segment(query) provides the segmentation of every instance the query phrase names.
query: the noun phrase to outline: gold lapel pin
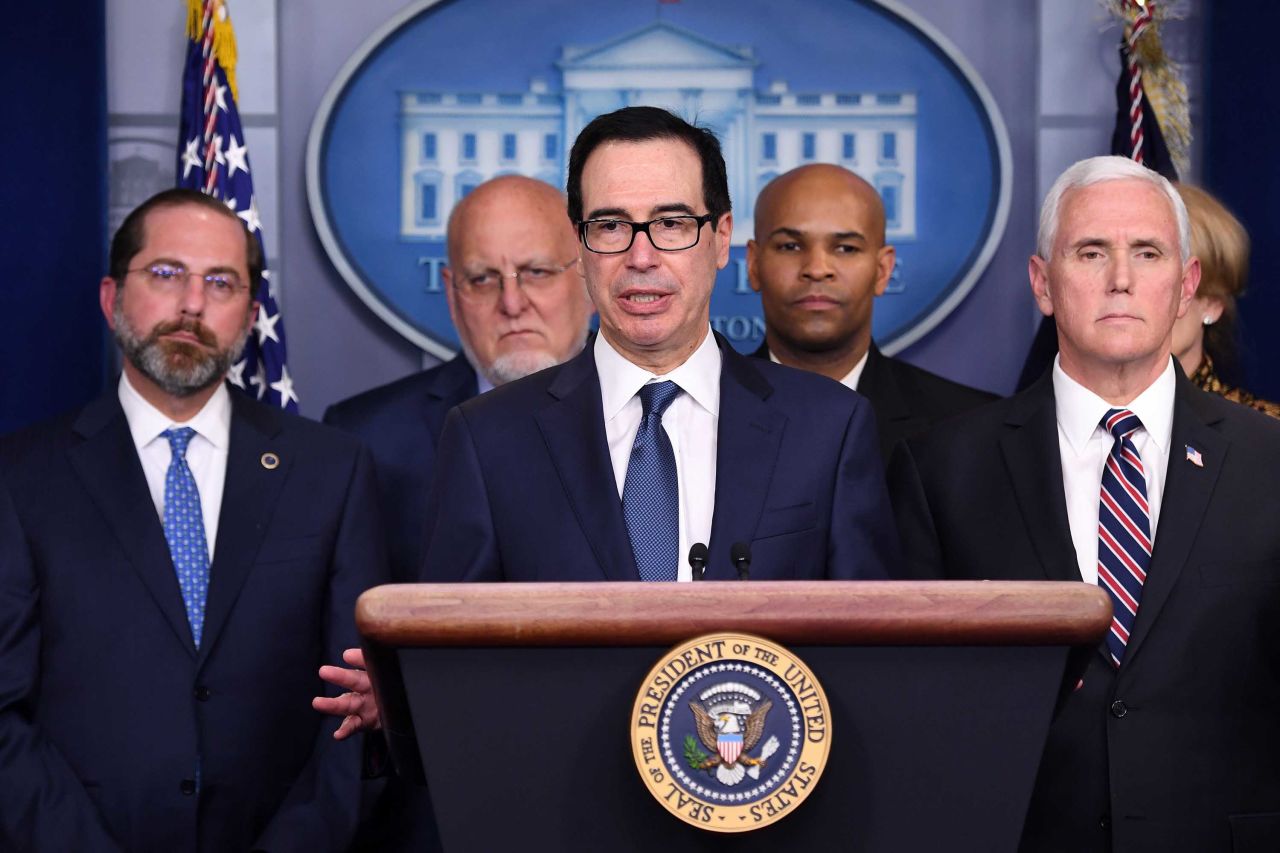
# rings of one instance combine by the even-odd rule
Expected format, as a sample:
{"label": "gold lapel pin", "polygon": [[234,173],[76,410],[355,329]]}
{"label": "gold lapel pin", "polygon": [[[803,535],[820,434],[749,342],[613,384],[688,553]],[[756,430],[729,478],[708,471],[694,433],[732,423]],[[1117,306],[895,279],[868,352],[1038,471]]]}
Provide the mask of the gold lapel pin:
{"label": "gold lapel pin", "polygon": [[266,452],[261,455],[260,460],[262,467],[268,470],[274,470],[280,465],[280,458],[274,452]]}

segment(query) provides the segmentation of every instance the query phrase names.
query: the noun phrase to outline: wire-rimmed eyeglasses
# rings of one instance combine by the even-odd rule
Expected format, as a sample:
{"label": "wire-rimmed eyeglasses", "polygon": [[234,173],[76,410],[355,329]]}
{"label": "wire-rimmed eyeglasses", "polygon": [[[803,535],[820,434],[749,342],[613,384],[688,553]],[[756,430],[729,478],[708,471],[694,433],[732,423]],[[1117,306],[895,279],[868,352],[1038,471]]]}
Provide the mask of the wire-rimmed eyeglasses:
{"label": "wire-rimmed eyeglasses", "polygon": [[183,292],[190,277],[194,275],[201,279],[206,298],[215,302],[227,302],[233,299],[239,291],[248,287],[241,279],[238,273],[232,270],[226,270],[203,273],[191,271],[179,264],[157,262],[141,267],[127,270],[125,274],[140,273],[154,292],[166,295],[175,295]]}
{"label": "wire-rimmed eyeglasses", "polygon": [[453,276],[454,285],[461,296],[474,301],[483,301],[495,299],[502,291],[504,280],[514,279],[518,287],[524,289],[526,293],[538,290],[556,280],[558,276],[578,262],[575,258],[562,264],[530,264],[519,267],[513,273],[504,273],[495,269],[488,269],[471,273],[460,273]]}

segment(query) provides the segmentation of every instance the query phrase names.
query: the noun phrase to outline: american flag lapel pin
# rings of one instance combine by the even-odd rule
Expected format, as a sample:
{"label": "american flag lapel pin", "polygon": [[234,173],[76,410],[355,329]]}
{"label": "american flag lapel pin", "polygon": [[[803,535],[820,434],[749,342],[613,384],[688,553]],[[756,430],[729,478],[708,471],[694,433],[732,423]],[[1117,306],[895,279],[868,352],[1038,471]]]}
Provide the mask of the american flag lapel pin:
{"label": "american flag lapel pin", "polygon": [[1202,468],[1204,467],[1204,463],[1202,455],[1198,450],[1190,445],[1185,445],[1186,455],[1186,460],[1190,462],[1197,467]]}

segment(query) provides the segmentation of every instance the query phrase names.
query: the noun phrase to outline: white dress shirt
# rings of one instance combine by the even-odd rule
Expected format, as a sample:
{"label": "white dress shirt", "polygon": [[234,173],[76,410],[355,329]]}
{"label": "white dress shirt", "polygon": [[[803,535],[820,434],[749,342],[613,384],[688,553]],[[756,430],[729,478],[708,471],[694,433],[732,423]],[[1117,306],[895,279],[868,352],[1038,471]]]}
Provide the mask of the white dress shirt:
{"label": "white dress shirt", "polygon": [[186,459],[198,489],[210,564],[213,559],[227,466],[231,417],[231,401],[226,385],[221,383],[207,403],[189,422],[175,423],[144,399],[129,382],[126,374],[122,371],[117,393],[158,515],[163,526],[165,481],[172,454],[169,442],[161,433],[173,427],[192,427],[195,431],[186,453]]}
{"label": "white dress shirt", "polygon": [[593,352],[600,381],[605,430],[619,498],[623,492],[631,452],[644,410],[637,392],[647,383],[671,380],[684,391],[673,400],[663,414],[662,424],[671,442],[677,467],[680,527],[677,576],[680,581],[692,580],[687,556],[693,543],[709,544],[714,507],[722,355],[709,328],[703,342],[683,364],[664,376],[656,375],[628,361],[607,342],[602,334],[596,336]]}
{"label": "white dress shirt", "polygon": [[1170,360],[1164,372],[1126,407],[1113,406],[1068,376],[1055,358],[1052,380],[1054,388],[1059,445],[1067,512],[1072,539],[1082,579],[1089,584],[1097,583],[1099,505],[1102,473],[1115,439],[1100,423],[1104,415],[1111,408],[1127,408],[1139,418],[1143,426],[1130,437],[1142,460],[1150,514],[1150,531],[1154,542],[1169,458],[1176,384],[1174,362]]}
{"label": "white dress shirt", "polygon": [[[839,380],[841,384],[852,390],[857,391],[857,387],[868,360],[869,349],[853,367],[846,376]],[[774,353],[770,350],[769,355],[771,362],[778,364],[782,364]]]}

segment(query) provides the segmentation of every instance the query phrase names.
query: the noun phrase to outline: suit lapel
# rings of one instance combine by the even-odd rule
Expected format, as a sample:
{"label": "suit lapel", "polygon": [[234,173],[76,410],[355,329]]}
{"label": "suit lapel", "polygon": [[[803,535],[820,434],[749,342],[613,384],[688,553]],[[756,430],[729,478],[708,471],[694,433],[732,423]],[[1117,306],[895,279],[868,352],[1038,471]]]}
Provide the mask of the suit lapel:
{"label": "suit lapel", "polygon": [[623,517],[604,428],[601,397],[593,347],[589,343],[581,353],[562,367],[548,388],[548,393],[558,401],[534,414],[566,494],[599,566],[607,580],[639,580]]}
{"label": "suit lapel", "polygon": [[722,355],[718,425],[715,497],[709,549],[711,556],[707,579],[725,579],[735,576],[727,559],[732,543],[751,541],[763,511],[787,417],[766,405],[773,388],[748,359],[738,354],[717,335]]}
{"label": "suit lapel", "polygon": [[184,647],[195,657],[194,642],[161,522],[147,484],[128,425],[116,394],[113,390],[86,408],[73,426],[73,431],[85,440],[69,451],[70,463],[102,514],[128,560]]}
{"label": "suit lapel", "polygon": [[[1124,666],[1128,666],[1145,640],[1185,566],[1188,554],[1198,534],[1208,503],[1231,444],[1213,427],[1220,418],[1204,405],[1204,393],[1194,388],[1178,368],[1173,424],[1166,475],[1151,562],[1132,634],[1125,651]],[[1203,467],[1198,467],[1185,458],[1187,446],[1200,451]]]}
{"label": "suit lapel", "polygon": [[1067,515],[1051,375],[1051,371],[1013,402],[1007,417],[1000,444],[1005,464],[1005,472],[1012,484],[1026,531],[1048,580],[1081,580]]}
{"label": "suit lapel", "polygon": [[[214,561],[210,568],[210,580],[200,657],[205,659],[213,647],[245,582],[270,523],[282,489],[294,460],[290,445],[281,439],[279,422],[263,407],[232,392],[232,418],[224,492],[219,518]],[[279,465],[268,469],[271,460],[266,454],[274,454]]]}
{"label": "suit lapel", "polygon": [[478,383],[476,375],[464,355],[459,354],[433,376],[432,381],[422,402],[422,415],[429,433],[437,445],[446,415],[455,406],[477,395]]}

